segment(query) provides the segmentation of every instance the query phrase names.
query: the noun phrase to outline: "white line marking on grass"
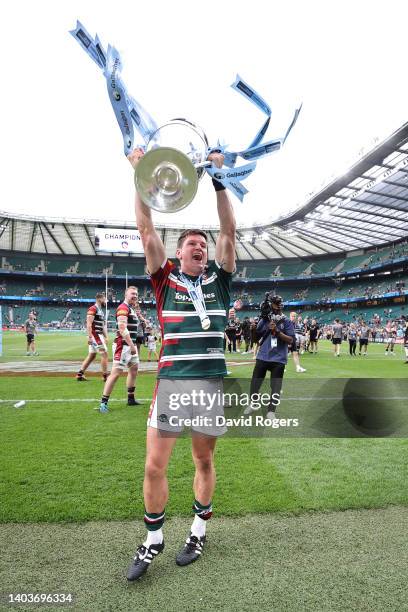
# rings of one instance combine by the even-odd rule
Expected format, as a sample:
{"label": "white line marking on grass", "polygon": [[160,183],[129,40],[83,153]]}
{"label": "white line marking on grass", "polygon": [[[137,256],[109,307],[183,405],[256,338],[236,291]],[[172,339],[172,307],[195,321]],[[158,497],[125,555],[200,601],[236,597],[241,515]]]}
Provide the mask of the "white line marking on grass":
{"label": "white line marking on grass", "polygon": [[[280,397],[281,402],[286,401],[302,401],[321,400],[328,401],[337,400],[341,400],[345,399],[343,396],[331,397],[325,397],[316,396],[312,397]],[[406,396],[365,396],[360,399],[368,400],[406,400]],[[353,398],[352,396],[347,398],[347,399],[352,400]]]}
{"label": "white line marking on grass", "polygon": [[[28,399],[26,398],[25,402],[34,403],[48,403],[85,402],[100,402],[100,398],[90,398],[86,399],[82,398],[74,399],[76,398],[68,398],[46,399]],[[125,402],[127,399],[114,398],[110,398],[108,403],[115,402]],[[15,403],[17,399],[0,399],[0,403]],[[153,398],[136,398],[140,401],[151,401]]]}
{"label": "white line marking on grass", "polygon": [[[27,403],[59,403],[100,402],[100,398],[67,398],[45,399],[27,399],[23,400]],[[307,397],[301,396],[303,397],[281,397],[281,402],[296,401],[303,401],[305,402],[318,400],[329,401],[334,401],[343,400],[344,396],[325,396],[321,397],[319,396]],[[379,396],[364,396],[364,400],[406,400],[406,396]],[[19,400],[13,399],[0,399],[0,404],[9,403],[14,403]],[[108,403],[117,402],[125,402],[125,398],[111,398]],[[136,398],[140,401],[152,401],[152,398]],[[347,399],[353,399],[351,396]]]}

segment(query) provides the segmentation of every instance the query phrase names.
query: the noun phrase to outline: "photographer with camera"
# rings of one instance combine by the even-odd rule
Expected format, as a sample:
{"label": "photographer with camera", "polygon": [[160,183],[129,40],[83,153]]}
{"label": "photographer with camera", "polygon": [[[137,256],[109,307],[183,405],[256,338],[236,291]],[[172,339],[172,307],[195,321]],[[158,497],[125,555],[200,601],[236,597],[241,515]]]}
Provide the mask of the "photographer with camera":
{"label": "photographer with camera", "polygon": [[[288,357],[288,345],[296,345],[296,341],[293,323],[282,312],[283,305],[281,296],[266,293],[265,298],[260,307],[260,317],[257,327],[257,332],[260,339],[256,362],[252,377],[250,391],[251,397],[258,394],[267,372],[270,372],[271,397],[266,418],[274,418],[276,409],[280,402],[280,395],[285,367]],[[244,414],[250,414],[254,410],[250,406],[244,410]]]}

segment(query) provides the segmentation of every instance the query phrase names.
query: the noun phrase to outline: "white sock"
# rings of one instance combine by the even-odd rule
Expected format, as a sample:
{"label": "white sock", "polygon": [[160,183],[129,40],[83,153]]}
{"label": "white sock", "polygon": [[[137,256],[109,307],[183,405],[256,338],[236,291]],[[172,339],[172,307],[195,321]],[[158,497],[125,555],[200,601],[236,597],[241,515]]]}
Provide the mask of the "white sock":
{"label": "white sock", "polygon": [[161,528],[160,529],[153,531],[148,530],[146,539],[143,543],[143,545],[147,548],[152,545],[155,544],[161,544],[163,541],[163,532]]}
{"label": "white sock", "polygon": [[192,535],[196,536],[196,537],[200,538],[204,536],[206,532],[206,524],[207,522],[197,515],[196,515],[193,521],[191,528]]}

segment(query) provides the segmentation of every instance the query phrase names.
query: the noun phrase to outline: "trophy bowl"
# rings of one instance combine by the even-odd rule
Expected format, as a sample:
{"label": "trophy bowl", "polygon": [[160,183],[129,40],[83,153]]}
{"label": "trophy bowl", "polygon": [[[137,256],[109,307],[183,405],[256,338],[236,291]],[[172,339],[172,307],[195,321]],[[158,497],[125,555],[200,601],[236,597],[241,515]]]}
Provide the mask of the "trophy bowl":
{"label": "trophy bowl", "polygon": [[136,188],[143,202],[151,208],[159,212],[172,213],[181,210],[190,204],[197,192],[199,179],[204,175],[206,166],[212,164],[206,161],[208,149],[208,141],[202,129],[185,119],[173,119],[156,130],[152,135],[147,145],[145,154],[140,160],[135,171],[135,182]]}

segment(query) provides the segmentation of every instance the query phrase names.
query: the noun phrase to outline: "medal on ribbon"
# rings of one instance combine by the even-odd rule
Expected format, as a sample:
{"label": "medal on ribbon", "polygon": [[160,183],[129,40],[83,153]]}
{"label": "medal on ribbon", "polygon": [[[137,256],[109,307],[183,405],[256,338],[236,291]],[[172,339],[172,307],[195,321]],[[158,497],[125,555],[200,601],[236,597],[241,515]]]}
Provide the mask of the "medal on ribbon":
{"label": "medal on ribbon", "polygon": [[179,277],[186,287],[190,298],[195,309],[200,319],[201,325],[204,332],[210,328],[211,323],[206,310],[205,300],[203,295],[201,281],[202,283],[202,274],[194,281],[190,280],[184,273],[180,273]]}

